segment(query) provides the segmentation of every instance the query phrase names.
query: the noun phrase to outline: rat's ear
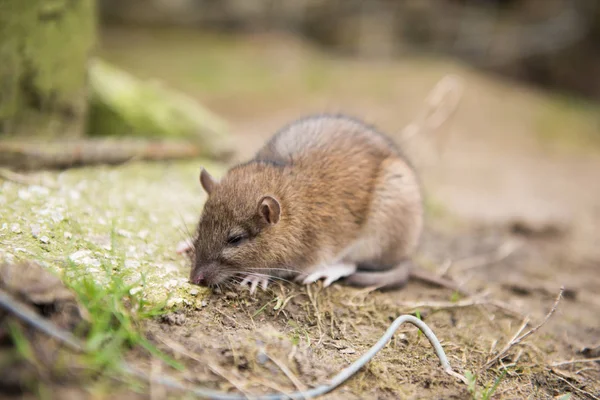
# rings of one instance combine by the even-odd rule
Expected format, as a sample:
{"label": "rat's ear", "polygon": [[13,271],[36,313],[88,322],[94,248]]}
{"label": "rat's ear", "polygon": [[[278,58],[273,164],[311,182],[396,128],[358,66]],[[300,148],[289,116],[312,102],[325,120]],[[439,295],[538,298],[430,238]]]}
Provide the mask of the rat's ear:
{"label": "rat's ear", "polygon": [[203,167],[201,171],[199,180],[203,188],[208,195],[210,195],[214,188],[218,183],[216,179],[209,174]]}
{"label": "rat's ear", "polygon": [[270,196],[265,196],[260,200],[258,210],[261,217],[269,224],[274,225],[278,223],[280,219],[281,209],[280,204],[274,197]]}

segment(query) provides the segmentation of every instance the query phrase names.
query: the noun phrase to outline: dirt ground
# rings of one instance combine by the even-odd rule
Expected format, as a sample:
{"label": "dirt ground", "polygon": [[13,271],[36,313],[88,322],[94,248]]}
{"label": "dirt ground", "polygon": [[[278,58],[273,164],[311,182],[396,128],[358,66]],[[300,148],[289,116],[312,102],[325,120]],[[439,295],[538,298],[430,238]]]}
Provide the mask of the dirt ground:
{"label": "dirt ground", "polygon": [[[262,37],[217,41],[179,32],[158,35],[111,30],[104,33],[103,56],[141,76],[156,76],[194,95],[229,120],[239,148],[238,159],[248,158],[280,125],[312,112],[341,111],[368,120],[399,140],[398,132],[418,113],[429,90],[447,73],[461,77],[466,89],[457,113],[443,130],[402,143],[421,174],[427,198],[427,225],[416,259],[427,269],[446,274],[472,291],[485,292],[484,300],[458,299],[454,293],[415,282],[398,291],[383,293],[335,285],[324,290],[319,283],[306,288],[287,283],[274,284],[254,297],[234,285],[218,293],[199,293],[194,303],[193,287],[181,282],[178,294],[191,301],[175,304],[169,315],[146,322],[145,331],[155,344],[187,365],[183,374],[150,362],[146,356],[133,352],[128,359],[151,373],[169,373],[202,386],[249,393],[283,392],[319,385],[371,347],[397,315],[417,312],[441,340],[454,370],[477,374],[475,395],[466,385],[445,374],[428,342],[414,327],[403,326],[389,345],[345,385],[322,398],[331,399],[441,399],[486,398],[483,392],[507,369],[491,399],[511,399],[590,398],[600,398],[600,364],[591,360],[600,356],[600,209],[600,107],[482,74],[446,60],[412,59],[389,63],[331,58],[289,38]],[[516,334],[527,316],[531,320],[525,331],[541,323],[552,306],[561,286],[566,288],[558,308],[545,325],[489,368],[483,366]],[[155,187],[175,183],[186,204],[185,224],[193,230],[193,210],[201,206],[184,193],[182,176],[188,177],[193,168],[187,165],[179,171],[177,165],[151,182]],[[163,253],[176,245],[177,237],[165,239],[173,228],[169,226],[164,236],[151,237]],[[172,276],[183,281],[188,271],[184,260],[176,259]],[[152,387],[148,392],[156,399],[166,394],[161,387]],[[168,207],[158,210],[158,217],[168,216]]]}

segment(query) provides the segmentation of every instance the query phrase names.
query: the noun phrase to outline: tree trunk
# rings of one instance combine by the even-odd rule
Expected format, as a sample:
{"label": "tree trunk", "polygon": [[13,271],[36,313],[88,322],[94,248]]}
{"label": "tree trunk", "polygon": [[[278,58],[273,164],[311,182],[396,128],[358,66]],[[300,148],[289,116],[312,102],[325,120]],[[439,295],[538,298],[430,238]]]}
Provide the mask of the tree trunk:
{"label": "tree trunk", "polygon": [[86,91],[87,87],[87,61],[94,42],[96,33],[95,0],[0,0],[0,137],[14,136],[23,137],[49,138],[60,137],[65,138],[81,136],[84,132],[87,107]]}

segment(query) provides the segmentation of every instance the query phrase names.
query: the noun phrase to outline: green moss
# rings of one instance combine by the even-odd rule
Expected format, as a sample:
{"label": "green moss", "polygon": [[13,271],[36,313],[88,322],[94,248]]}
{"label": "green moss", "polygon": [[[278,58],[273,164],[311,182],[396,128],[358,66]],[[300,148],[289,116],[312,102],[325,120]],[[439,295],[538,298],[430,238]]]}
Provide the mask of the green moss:
{"label": "green moss", "polygon": [[549,98],[539,106],[535,123],[535,133],[540,144],[549,149],[559,151],[600,151],[600,106],[595,103],[589,102],[569,96],[561,96],[557,95]]}
{"label": "green moss", "polygon": [[80,135],[86,108],[86,72],[88,56],[95,39],[95,2],[91,0],[54,0],[34,1],[8,0],[0,3],[0,85],[0,134],[7,134],[33,136]]}
{"label": "green moss", "polygon": [[[106,276],[103,266],[109,265],[129,284],[145,278],[145,285],[134,290],[142,291],[149,302],[161,302],[169,298],[170,304],[188,304],[194,307],[207,292],[198,287],[196,297],[190,293],[193,288],[187,282],[190,261],[176,253],[177,244],[193,231],[204,200],[204,195],[198,182],[199,161],[182,163],[166,164],[134,163],[114,168],[105,167],[71,170],[61,173],[45,173],[44,178],[59,183],[58,189],[35,186],[23,186],[8,181],[0,184],[0,260],[23,259],[39,260],[52,269],[61,271],[68,260],[101,282]],[[223,171],[223,166],[204,164],[218,175]]]}

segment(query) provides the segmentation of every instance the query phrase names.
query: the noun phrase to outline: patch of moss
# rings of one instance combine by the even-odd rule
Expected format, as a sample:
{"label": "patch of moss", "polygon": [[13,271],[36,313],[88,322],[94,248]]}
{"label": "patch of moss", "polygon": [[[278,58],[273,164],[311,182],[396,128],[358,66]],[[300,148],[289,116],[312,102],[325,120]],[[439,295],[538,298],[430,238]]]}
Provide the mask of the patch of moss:
{"label": "patch of moss", "polygon": [[[133,163],[119,167],[104,167],[76,169],[60,173],[41,173],[44,179],[55,184],[56,189],[42,186],[25,186],[10,182],[0,183],[0,260],[34,259],[59,272],[68,261],[101,280],[105,275],[101,266],[108,265],[121,274],[128,283],[138,281],[144,275],[145,285],[134,290],[141,290],[149,302],[160,302],[170,296],[170,304],[195,304],[208,292],[200,288],[193,288],[187,282],[189,260],[175,253],[177,244],[192,232],[202,207],[204,196],[197,179],[200,161],[167,164]],[[203,163],[218,175],[224,170],[222,166]]]}
{"label": "patch of moss", "polygon": [[91,0],[55,1],[31,1],[9,0],[0,3],[0,85],[2,93],[0,97],[0,133],[30,136],[76,136],[81,134],[86,107],[87,58],[95,40],[95,2]]}
{"label": "patch of moss", "polygon": [[538,107],[535,129],[536,136],[541,145],[551,150],[572,152],[577,151],[600,151],[600,105],[570,96],[561,96],[557,95],[549,98]]}

